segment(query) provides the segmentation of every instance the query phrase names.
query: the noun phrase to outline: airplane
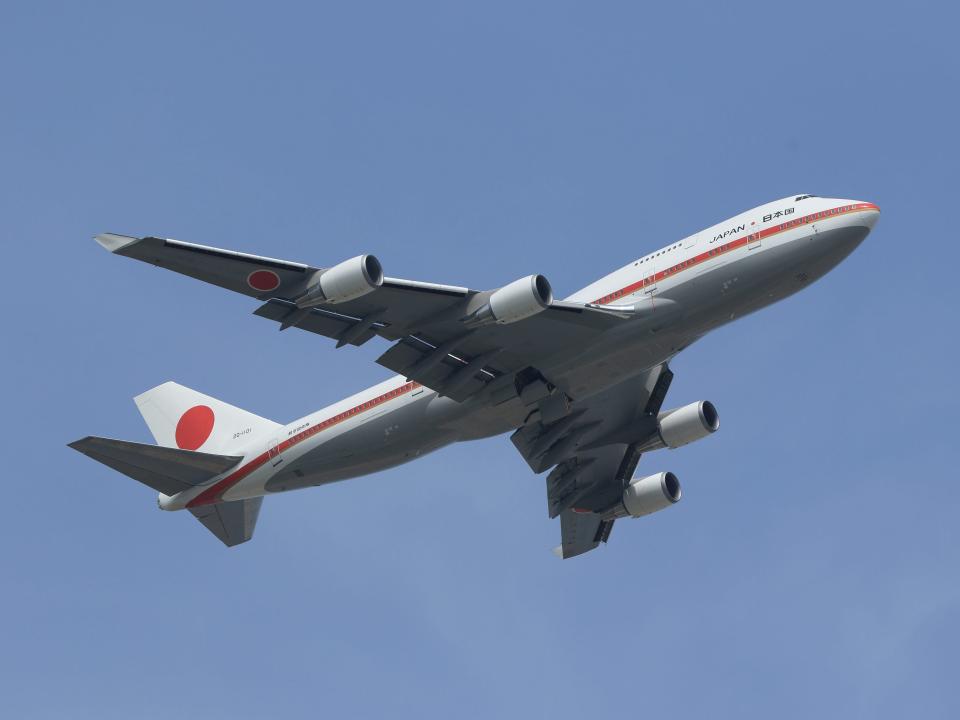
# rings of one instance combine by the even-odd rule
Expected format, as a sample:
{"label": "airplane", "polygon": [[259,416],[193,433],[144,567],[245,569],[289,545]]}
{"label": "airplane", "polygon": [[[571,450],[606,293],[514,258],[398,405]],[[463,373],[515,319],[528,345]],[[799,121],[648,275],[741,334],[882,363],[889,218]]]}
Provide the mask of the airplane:
{"label": "airplane", "polygon": [[713,329],[796,293],[833,269],[865,239],[880,215],[877,204],[801,194],[761,205],[643,256],[560,301],[554,298],[550,283],[540,273],[524,277],[493,290],[477,291],[462,287],[386,277],[376,256],[361,255],[326,268],[150,236],[97,235],[96,241],[113,254],[138,259],[257,299],[259,317],[335,340],[337,347],[360,346],[377,337],[392,343],[376,362],[397,374],[377,385],[283,426],[171,381],[134,398],[157,445],[89,436],[69,446],[159,492],[161,510],[188,510],[228,547],[251,540],[264,496],[348,479],[394,467],[453,443],[507,434],[534,474],[546,473],[548,517],[560,517],[561,544],[554,552],[568,559],[607,543],[616,519],[641,517],[671,507],[681,499],[681,486],[673,472],[634,475],[642,453],[678,448],[713,434],[719,427],[719,413],[709,400],[662,410],[673,376],[669,364],[673,357]]}

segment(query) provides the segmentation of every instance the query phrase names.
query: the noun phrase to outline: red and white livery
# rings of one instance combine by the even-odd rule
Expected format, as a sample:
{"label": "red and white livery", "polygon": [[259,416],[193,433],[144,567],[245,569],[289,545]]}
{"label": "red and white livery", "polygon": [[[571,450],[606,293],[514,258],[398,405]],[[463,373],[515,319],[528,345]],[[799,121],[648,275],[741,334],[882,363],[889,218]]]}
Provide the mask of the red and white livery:
{"label": "red and white livery", "polygon": [[717,409],[707,400],[668,410],[662,408],[673,375],[667,364],[676,354],[713,329],[797,292],[835,267],[865,239],[879,216],[879,207],[868,202],[799,195],[764,204],[641,257],[563,300],[557,300],[546,277],[534,274],[489,291],[385,277],[379,260],[367,254],[324,268],[155,237],[98,236],[96,241],[113,253],[145,261],[255,298],[261,303],[254,313],[278,324],[332,338],[338,347],[362,345],[376,337],[390,344],[376,362],[397,374],[372,388],[283,426],[170,381],[135,398],[156,446],[95,437],[81,439],[70,446],[158,491],[161,509],[190,511],[227,546],[251,539],[263,496],[352,478],[400,464],[452,443],[507,433],[534,473],[546,473],[549,516],[561,518],[561,557],[573,557],[606,542],[617,518],[642,516],[672,506],[682,497],[678,479],[670,472],[634,475],[642,452],[679,447],[712,434],[720,427]]}

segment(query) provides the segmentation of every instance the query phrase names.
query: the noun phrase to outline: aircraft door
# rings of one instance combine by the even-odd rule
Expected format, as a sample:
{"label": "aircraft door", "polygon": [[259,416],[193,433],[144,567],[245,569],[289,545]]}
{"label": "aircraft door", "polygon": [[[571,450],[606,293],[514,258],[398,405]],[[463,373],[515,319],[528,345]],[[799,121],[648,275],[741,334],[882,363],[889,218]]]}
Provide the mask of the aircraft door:
{"label": "aircraft door", "polygon": [[282,453],[282,445],[280,439],[274,438],[268,444],[268,457],[269,461],[273,467],[277,467],[283,460]]}
{"label": "aircraft door", "polygon": [[646,267],[644,273],[644,282],[643,293],[652,303],[656,294],[659,281],[657,274],[658,267],[662,264],[660,263],[661,257],[654,256],[644,263]]}
{"label": "aircraft door", "polygon": [[759,229],[755,229],[753,232],[748,235],[747,240],[747,250],[753,250],[761,247],[761,232]]}

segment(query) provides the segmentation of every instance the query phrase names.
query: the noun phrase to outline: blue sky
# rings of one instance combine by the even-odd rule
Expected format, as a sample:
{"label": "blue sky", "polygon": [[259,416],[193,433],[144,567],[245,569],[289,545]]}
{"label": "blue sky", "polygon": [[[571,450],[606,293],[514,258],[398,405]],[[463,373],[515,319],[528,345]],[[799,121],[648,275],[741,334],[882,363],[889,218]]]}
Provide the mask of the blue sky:
{"label": "blue sky", "polygon": [[[6,510],[0,533],[5,573],[0,602],[0,713],[8,717],[550,717],[644,713],[652,717],[956,717],[960,602],[956,467],[957,245],[952,218],[958,187],[957,10],[948,3],[753,3],[270,3],[7,3],[0,26],[0,225],[8,259],[3,353]],[[88,433],[149,442],[131,397],[170,378],[284,423],[387,377],[373,361],[384,345],[340,350],[307,333],[283,332],[251,314],[255,302],[106,253],[89,239],[98,232],[154,234],[319,264],[373,251],[389,275],[487,288],[542,271],[562,296],[646,252],[764,201],[802,192],[875,201],[884,213],[869,241],[827,278],[787,301],[716,332],[677,358],[669,405],[710,398],[722,412],[722,432],[686,450],[647,455],[642,470],[674,470],[684,482],[684,502],[665,513],[617,525],[608,547],[568,563],[551,556],[560,529],[546,517],[544,490],[505,437],[448,448],[411,465],[355,481],[266,500],[254,542],[228,552],[188,515],[160,513],[149,490],[65,448]]]}

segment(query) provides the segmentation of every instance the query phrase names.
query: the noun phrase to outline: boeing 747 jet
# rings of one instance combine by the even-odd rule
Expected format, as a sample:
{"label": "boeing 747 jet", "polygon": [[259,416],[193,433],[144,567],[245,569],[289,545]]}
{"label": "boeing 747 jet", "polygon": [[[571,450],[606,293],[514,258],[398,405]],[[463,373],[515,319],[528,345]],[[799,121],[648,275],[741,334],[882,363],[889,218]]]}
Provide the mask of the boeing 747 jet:
{"label": "boeing 747 jet", "polygon": [[560,301],[543,275],[523,277],[497,289],[480,291],[461,287],[385,277],[378,259],[365,254],[325,268],[160,238],[102,234],[95,240],[111,253],[141,260],[257,299],[255,314],[272,322],[332,339],[337,347],[362,345],[376,338],[390,344],[376,362],[397,374],[375,386],[283,426],[173,382],[165,382],[134,399],[157,445],[94,437],[80,439],[70,446],[157,491],[162,510],[188,510],[228,547],[251,539],[264,496],[349,479],[396,466],[453,443],[506,433],[533,473],[545,473],[548,516],[560,517],[562,558],[577,556],[607,542],[617,519],[644,516],[672,506],[681,499],[680,482],[672,472],[634,475],[642,453],[685,445],[717,432],[720,416],[708,400],[666,410],[662,409],[672,380],[669,361],[707,332],[797,292],[833,269],[864,240],[878,219],[879,207],[869,202],[798,195],[764,204],[639,258]]}

